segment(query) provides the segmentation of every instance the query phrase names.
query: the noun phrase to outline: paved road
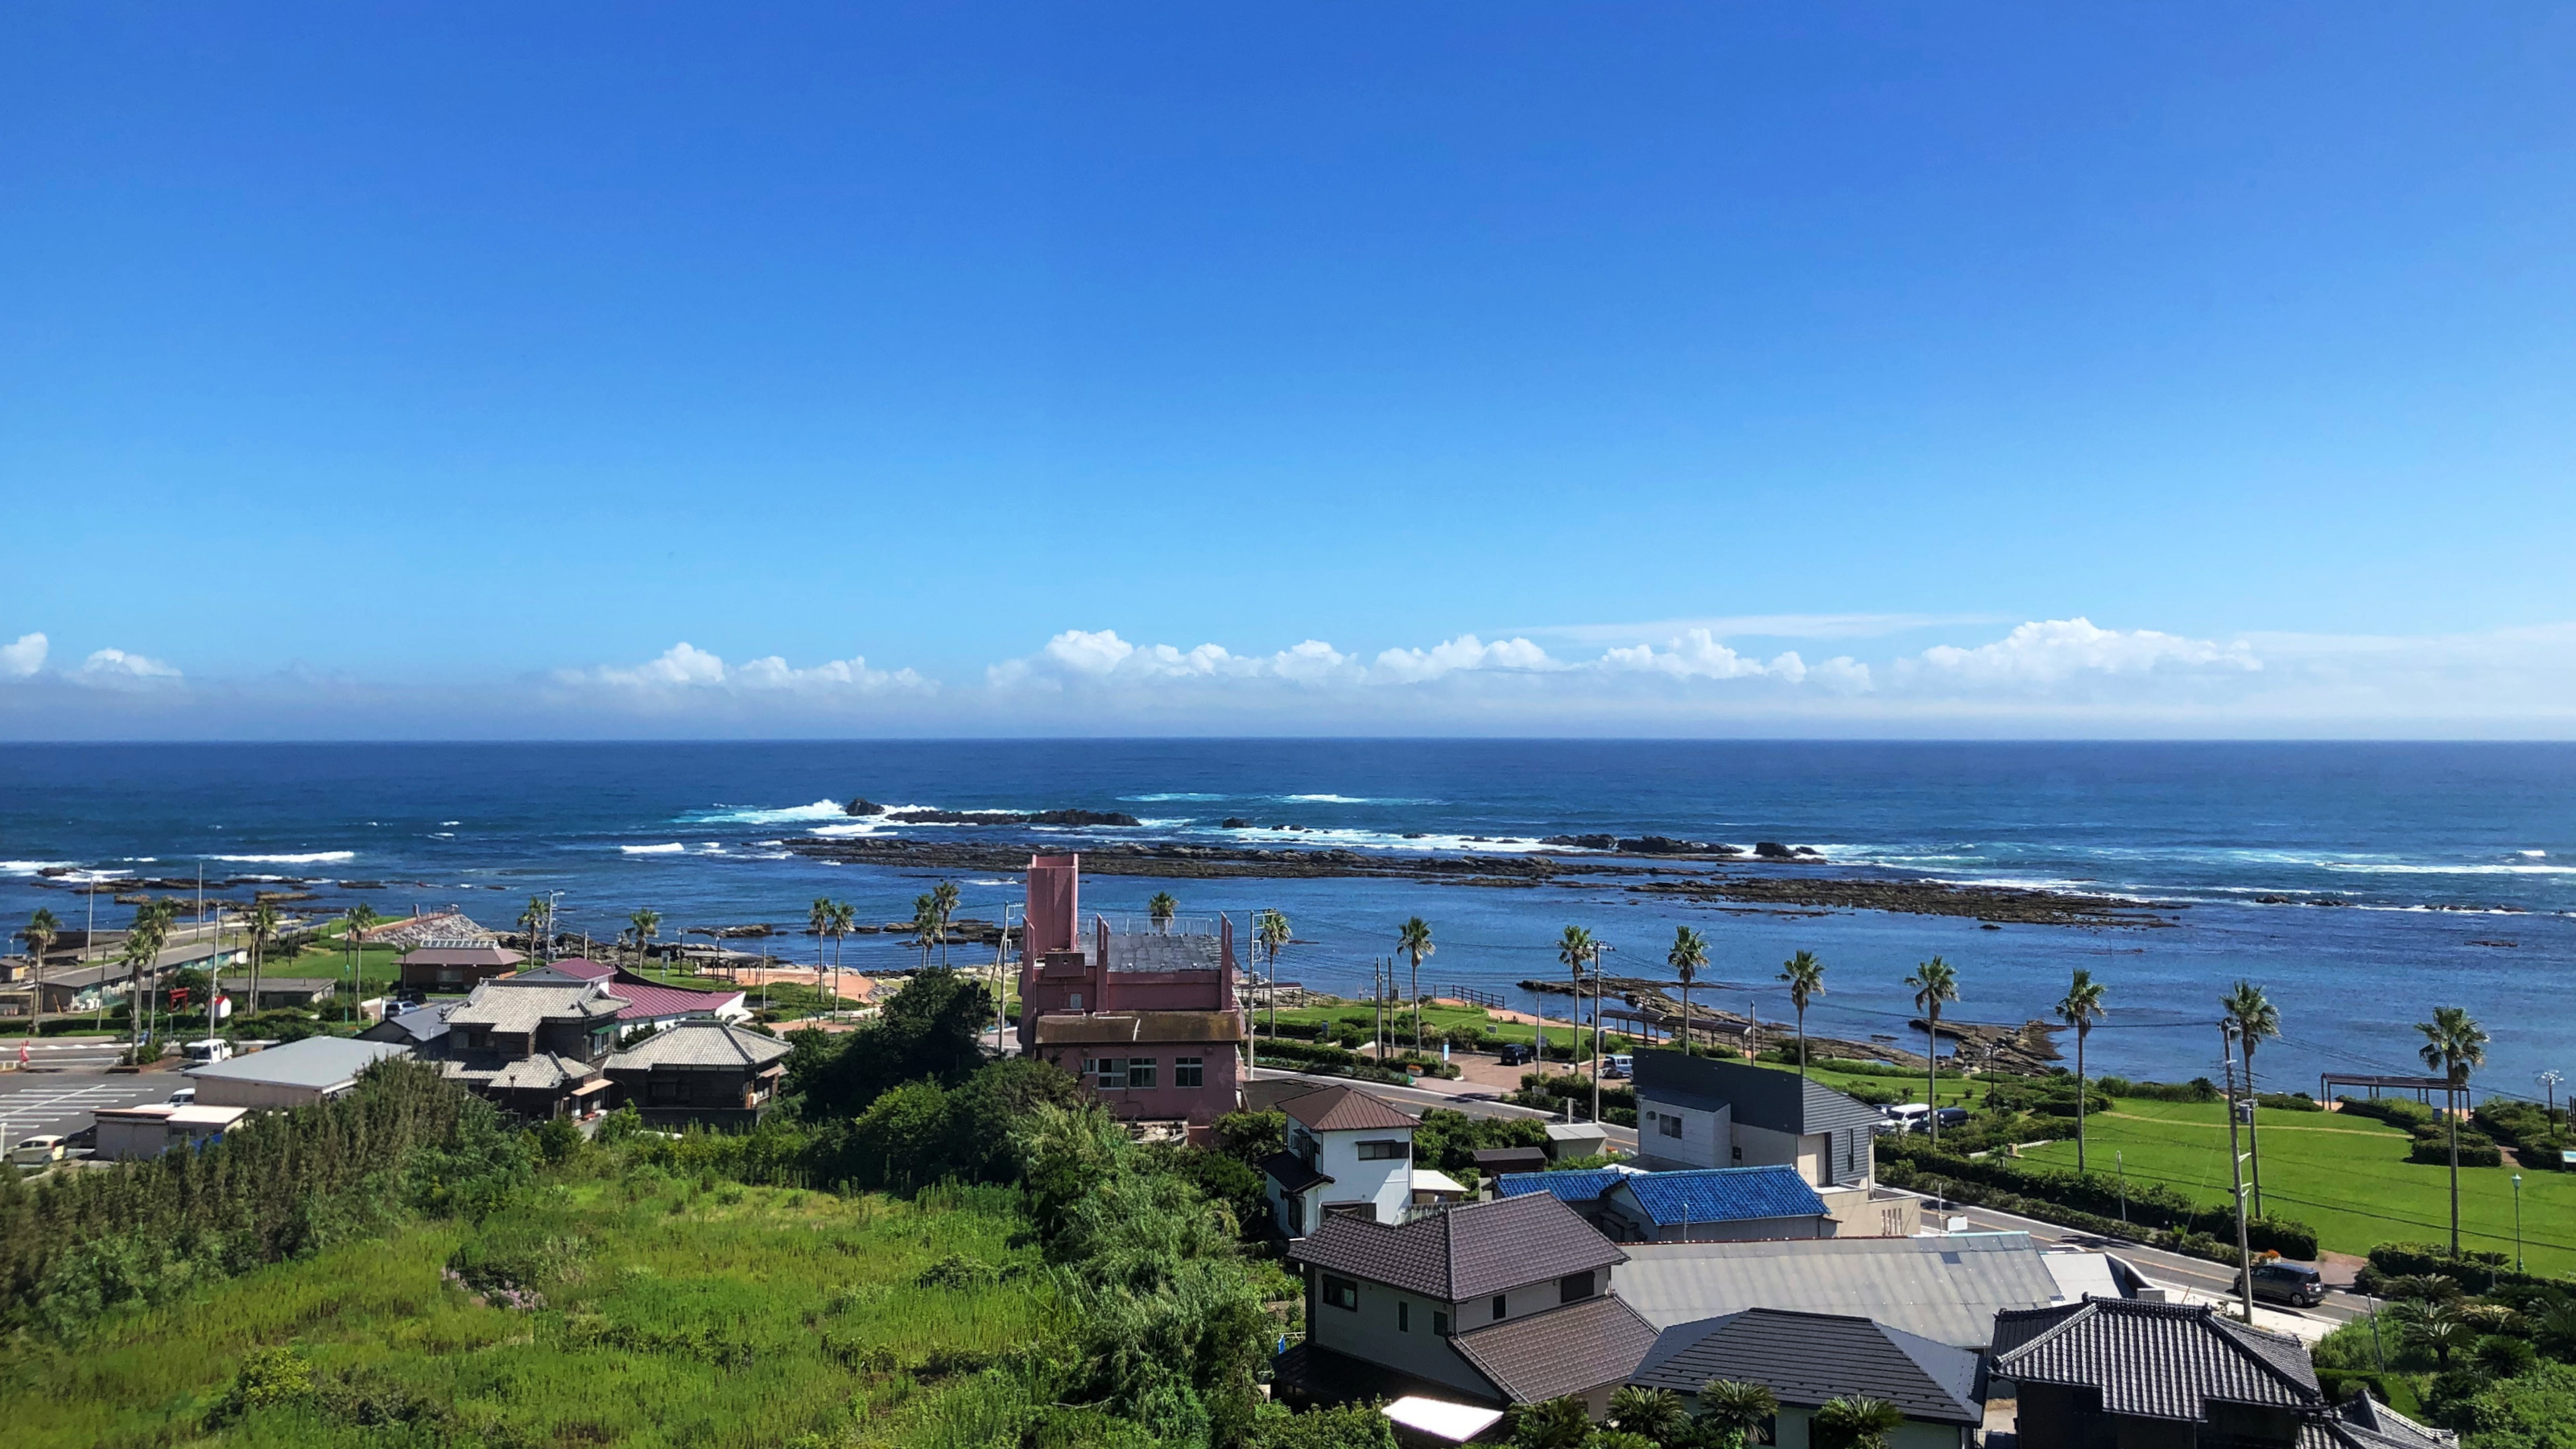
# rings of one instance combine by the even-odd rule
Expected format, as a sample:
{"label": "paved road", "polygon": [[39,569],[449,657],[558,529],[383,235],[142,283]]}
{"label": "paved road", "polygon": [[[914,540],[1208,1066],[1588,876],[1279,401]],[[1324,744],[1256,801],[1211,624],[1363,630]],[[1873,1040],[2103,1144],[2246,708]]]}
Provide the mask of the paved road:
{"label": "paved road", "polygon": [[89,1125],[95,1109],[163,1102],[188,1080],[173,1071],[110,1075],[100,1068],[69,1067],[0,1073],[0,1134],[11,1145],[31,1135],[67,1134]]}

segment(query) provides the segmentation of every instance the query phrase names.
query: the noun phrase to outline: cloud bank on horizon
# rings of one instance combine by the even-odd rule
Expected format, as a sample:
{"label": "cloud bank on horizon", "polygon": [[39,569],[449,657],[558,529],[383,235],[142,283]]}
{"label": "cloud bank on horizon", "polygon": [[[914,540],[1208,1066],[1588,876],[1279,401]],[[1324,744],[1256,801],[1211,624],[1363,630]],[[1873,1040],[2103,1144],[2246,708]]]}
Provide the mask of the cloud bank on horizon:
{"label": "cloud bank on horizon", "polygon": [[[67,670],[49,667],[50,639],[33,631],[0,648],[0,728],[13,738],[707,736],[847,734],[1347,733],[1904,735],[2456,735],[2576,738],[2576,624],[2419,637],[2250,633],[2226,641],[2098,625],[2082,616],[2022,622],[1983,642],[1938,644],[1869,658],[1741,649],[1710,624],[1682,624],[1660,641],[1548,648],[1528,635],[1620,637],[1617,626],[1573,626],[1354,652],[1314,638],[1268,653],[1131,641],[1113,629],[1065,628],[1036,649],[955,681],[871,665],[863,655],[799,666],[775,654],[736,663],[685,640],[642,662],[566,666],[535,676],[423,686],[294,667],[263,678],[196,677],[144,654],[104,646]],[[1782,636],[1867,637],[1879,631],[1857,624]]]}

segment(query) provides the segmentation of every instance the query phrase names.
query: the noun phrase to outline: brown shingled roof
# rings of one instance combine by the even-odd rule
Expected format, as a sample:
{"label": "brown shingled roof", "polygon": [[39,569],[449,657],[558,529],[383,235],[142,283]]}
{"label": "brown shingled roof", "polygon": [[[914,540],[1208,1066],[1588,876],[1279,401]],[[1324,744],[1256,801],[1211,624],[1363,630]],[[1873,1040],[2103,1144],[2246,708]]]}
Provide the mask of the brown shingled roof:
{"label": "brown shingled roof", "polygon": [[1445,1302],[1458,1302],[1628,1261],[1625,1253],[1564,1203],[1547,1194],[1464,1204],[1395,1227],[1354,1216],[1331,1215],[1293,1251],[1296,1259]]}
{"label": "brown shingled roof", "polygon": [[1625,1380],[1654,1344],[1657,1330],[1616,1296],[1604,1295],[1457,1335],[1452,1346],[1515,1403],[1533,1403]]}
{"label": "brown shingled roof", "polygon": [[1315,1131],[1384,1130],[1409,1130],[1419,1125],[1417,1119],[1374,1097],[1346,1086],[1330,1086],[1281,1102],[1279,1110]]}

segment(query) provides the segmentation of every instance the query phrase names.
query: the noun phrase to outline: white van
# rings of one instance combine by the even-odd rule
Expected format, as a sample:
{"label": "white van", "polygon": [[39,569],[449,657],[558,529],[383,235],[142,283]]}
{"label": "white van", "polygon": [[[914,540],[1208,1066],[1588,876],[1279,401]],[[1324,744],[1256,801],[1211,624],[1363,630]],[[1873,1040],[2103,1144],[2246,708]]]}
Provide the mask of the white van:
{"label": "white van", "polygon": [[184,1044],[182,1056],[191,1065],[206,1065],[227,1060],[233,1055],[232,1043],[218,1037]]}
{"label": "white van", "polygon": [[1898,1103],[1882,1107],[1881,1112],[1888,1126],[1886,1130],[1899,1133],[1924,1131],[1932,1110],[1927,1104],[1911,1103]]}

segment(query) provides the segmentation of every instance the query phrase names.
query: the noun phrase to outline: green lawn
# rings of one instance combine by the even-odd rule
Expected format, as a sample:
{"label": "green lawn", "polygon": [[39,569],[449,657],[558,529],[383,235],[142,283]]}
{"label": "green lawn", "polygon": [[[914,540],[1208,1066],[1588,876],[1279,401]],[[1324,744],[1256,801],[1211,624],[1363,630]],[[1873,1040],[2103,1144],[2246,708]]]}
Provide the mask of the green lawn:
{"label": "green lawn", "polygon": [[[81,1344],[56,1346],[28,1337],[0,1349],[0,1421],[16,1449],[213,1442],[294,1446],[428,1444],[432,1426],[363,1427],[342,1414],[297,1404],[261,1409],[209,1440],[197,1428],[251,1349],[294,1346],[322,1376],[347,1377],[382,1403],[410,1397],[453,1406],[456,1428],[487,1443],[626,1446],[781,1445],[817,1433],[825,1443],[960,1445],[982,1442],[1018,1381],[984,1366],[1042,1336],[1054,1293],[1031,1248],[1011,1246],[1026,1223],[1003,1192],[926,1192],[920,1202],[690,1183],[642,1172],[620,1181],[565,1183],[475,1229],[449,1223],[413,1228],[223,1282],[162,1308],[112,1314]],[[462,1240],[516,1232],[571,1243],[569,1268],[545,1280],[547,1303],[538,1312],[479,1305],[439,1273]],[[977,1266],[925,1280],[924,1269],[950,1257]]]}
{"label": "green lawn", "polygon": [[[2388,1240],[2446,1241],[2448,1232],[2448,1168],[2407,1163],[2408,1133],[2374,1120],[2335,1113],[2263,1112],[2257,1113],[2266,1211],[2310,1224],[2327,1250],[2358,1254]],[[2219,1105],[2122,1099],[2113,1114],[2093,1116],[2088,1129],[2090,1164],[2096,1173],[2112,1172],[2118,1152],[2132,1181],[2163,1182],[2207,1203],[2226,1204],[2230,1180],[2226,1119]],[[2534,1271],[2576,1272],[2576,1174],[2525,1171],[2521,1196],[2524,1254]],[[2460,1173],[2463,1246],[2510,1253],[2515,1249],[2513,1167],[2464,1169]],[[2072,1168],[2076,1149],[2071,1139],[2026,1152],[2025,1160]]]}

